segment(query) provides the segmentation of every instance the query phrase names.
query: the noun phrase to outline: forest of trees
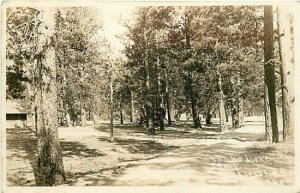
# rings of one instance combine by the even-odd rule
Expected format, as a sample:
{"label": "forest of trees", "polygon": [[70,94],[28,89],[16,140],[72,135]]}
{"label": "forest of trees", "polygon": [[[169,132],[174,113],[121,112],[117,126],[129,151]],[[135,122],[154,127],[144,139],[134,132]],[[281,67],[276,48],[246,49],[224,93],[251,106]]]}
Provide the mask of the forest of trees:
{"label": "forest of trees", "polygon": [[125,118],[138,125],[145,127],[150,135],[155,135],[155,127],[162,131],[168,126],[172,125],[182,113],[192,120],[193,127],[201,129],[203,123],[210,126],[212,117],[219,117],[219,132],[226,133],[229,129],[242,127],[244,116],[265,116],[266,141],[280,143],[278,124],[283,120],[283,141],[294,142],[294,41],[293,16],[285,7],[259,6],[188,6],[184,7],[160,6],[137,7],[131,21],[124,23],[128,31],[122,38],[125,48],[123,53],[126,59],[112,56],[111,46],[103,33],[103,21],[98,10],[90,7],[42,8],[20,7],[7,9],[7,48],[6,52],[7,62],[7,99],[21,100],[33,119],[33,127],[38,139],[38,185],[56,185],[65,183],[65,175],[57,131],[58,126],[68,127],[77,125],[86,126],[88,120],[92,120],[96,125],[99,119],[110,119],[111,142],[113,140],[114,120],[118,119],[122,125]]}

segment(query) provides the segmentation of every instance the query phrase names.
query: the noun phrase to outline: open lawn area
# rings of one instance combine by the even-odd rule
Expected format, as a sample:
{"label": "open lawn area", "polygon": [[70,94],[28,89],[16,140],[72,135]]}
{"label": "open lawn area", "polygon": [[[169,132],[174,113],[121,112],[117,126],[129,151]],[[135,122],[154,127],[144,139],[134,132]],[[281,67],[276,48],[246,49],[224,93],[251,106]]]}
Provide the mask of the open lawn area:
{"label": "open lawn area", "polygon": [[[95,126],[59,128],[60,143],[63,151],[63,159],[67,180],[65,185],[86,186],[97,186],[104,185],[108,186],[117,185],[139,186],[143,185],[265,185],[294,184],[294,146],[288,143],[270,144],[264,140],[264,120],[259,118],[246,118],[245,125],[240,129],[230,130],[226,133],[219,132],[215,126],[198,129],[193,129],[178,122],[171,127],[166,127],[165,131],[157,131],[155,136],[148,135],[146,130],[128,123],[121,125],[116,125],[114,132],[115,140],[110,142],[108,125],[104,123]],[[6,153],[7,159],[7,186],[35,186],[36,161],[36,138],[33,132],[28,129],[7,129],[7,149]]]}

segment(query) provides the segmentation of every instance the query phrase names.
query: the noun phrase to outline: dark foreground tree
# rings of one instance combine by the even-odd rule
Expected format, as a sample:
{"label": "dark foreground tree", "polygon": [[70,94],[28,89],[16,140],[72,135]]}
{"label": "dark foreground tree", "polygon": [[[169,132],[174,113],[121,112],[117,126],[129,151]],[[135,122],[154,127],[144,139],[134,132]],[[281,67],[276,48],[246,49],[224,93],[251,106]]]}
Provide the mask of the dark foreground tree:
{"label": "dark foreground tree", "polygon": [[37,128],[37,136],[38,140],[37,144],[38,154],[38,169],[36,179],[36,184],[40,186],[50,186],[63,184],[65,181],[65,175],[60,144],[59,143],[57,128],[57,99],[56,76],[55,53],[53,45],[54,23],[55,25],[54,16],[54,10],[45,9],[40,12],[41,21],[43,22],[39,27],[39,31],[44,34],[45,40],[41,40],[37,43],[41,46],[37,56],[37,70],[40,77],[38,77],[38,93]]}
{"label": "dark foreground tree", "polygon": [[[273,142],[277,143],[279,140],[278,132],[277,117],[276,108],[275,85],[275,77],[274,60],[274,56],[273,49],[274,51],[273,40],[273,19],[272,6],[265,6],[264,9],[264,60],[265,94],[265,102],[266,126],[267,139],[272,141]],[[269,126],[268,120],[270,119],[271,123]]]}

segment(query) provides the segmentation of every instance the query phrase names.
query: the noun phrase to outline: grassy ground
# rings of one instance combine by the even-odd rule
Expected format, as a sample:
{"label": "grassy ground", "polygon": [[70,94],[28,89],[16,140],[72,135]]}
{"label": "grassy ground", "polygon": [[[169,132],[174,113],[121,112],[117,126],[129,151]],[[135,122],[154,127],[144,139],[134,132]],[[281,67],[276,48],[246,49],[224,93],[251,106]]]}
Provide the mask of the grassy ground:
{"label": "grassy ground", "polygon": [[[67,180],[67,185],[83,186],[88,185],[216,185],[263,185],[292,184],[294,177],[294,151],[293,144],[282,143],[278,144],[269,144],[263,140],[264,134],[264,121],[257,119],[246,119],[245,126],[239,129],[232,130],[224,134],[220,133],[215,126],[201,129],[193,129],[182,124],[178,124],[172,127],[166,127],[166,131],[157,131],[154,137],[147,135],[145,130],[129,124],[117,125],[114,131],[115,140],[112,144],[109,140],[109,132],[108,125],[104,123],[96,126],[81,127],[59,128],[59,134],[63,151],[63,157]],[[7,186],[31,186],[35,185],[34,174],[36,167],[36,138],[30,130],[22,129],[7,129]]]}

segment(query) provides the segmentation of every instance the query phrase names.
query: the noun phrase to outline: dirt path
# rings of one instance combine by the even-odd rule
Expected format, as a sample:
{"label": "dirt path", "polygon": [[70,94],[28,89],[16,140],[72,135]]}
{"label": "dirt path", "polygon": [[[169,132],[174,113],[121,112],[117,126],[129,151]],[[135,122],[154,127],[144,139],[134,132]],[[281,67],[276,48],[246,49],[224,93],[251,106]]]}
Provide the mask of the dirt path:
{"label": "dirt path", "polygon": [[254,124],[249,122],[243,128],[224,134],[214,132],[196,131],[191,138],[170,139],[165,136],[156,138],[155,141],[163,144],[179,146],[180,147],[152,159],[140,161],[130,162],[115,169],[113,173],[108,172],[90,176],[92,182],[87,185],[110,185],[133,186],[166,185],[261,185],[292,184],[294,175],[293,170],[293,153],[291,145],[285,144],[274,145],[261,141],[264,135],[262,123]]}

